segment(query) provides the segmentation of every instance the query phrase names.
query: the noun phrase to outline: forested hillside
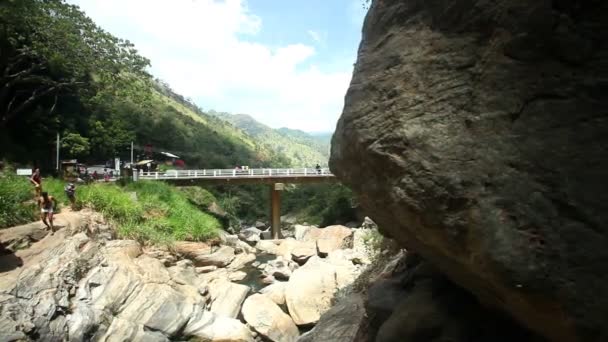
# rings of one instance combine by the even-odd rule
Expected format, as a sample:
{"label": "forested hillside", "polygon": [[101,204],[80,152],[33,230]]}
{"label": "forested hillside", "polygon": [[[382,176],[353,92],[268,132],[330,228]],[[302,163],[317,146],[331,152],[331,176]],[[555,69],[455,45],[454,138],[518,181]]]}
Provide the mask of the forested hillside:
{"label": "forested hillside", "polygon": [[55,138],[58,132],[62,138],[61,157],[94,162],[118,156],[126,157],[132,140],[137,146],[150,145],[155,148],[178,153],[189,167],[219,168],[245,164],[255,166],[286,166],[290,161],[278,153],[258,143],[239,130],[213,116],[207,115],[195,105],[176,94],[165,84],[152,78],[146,71],[150,61],[140,55],[129,41],[117,38],[104,31],[75,6],[67,4],[60,0],[6,0],[0,2],[0,118],[0,157],[22,164],[35,164],[50,169],[53,164]]}
{"label": "forested hillside", "polygon": [[268,149],[286,156],[294,166],[311,166],[317,163],[325,165],[329,158],[329,143],[325,144],[321,141],[316,139],[305,132],[286,128],[274,129],[259,122],[249,115],[243,114],[232,114],[220,112],[210,111],[211,114],[231,123],[236,127],[241,129],[259,141]]}

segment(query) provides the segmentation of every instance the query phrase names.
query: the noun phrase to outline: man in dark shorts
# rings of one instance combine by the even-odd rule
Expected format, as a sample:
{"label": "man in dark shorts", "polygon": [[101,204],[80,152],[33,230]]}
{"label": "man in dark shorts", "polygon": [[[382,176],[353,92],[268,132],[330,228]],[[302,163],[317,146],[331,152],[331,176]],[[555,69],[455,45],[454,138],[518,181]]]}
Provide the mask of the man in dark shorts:
{"label": "man in dark shorts", "polygon": [[[44,224],[51,230],[51,236],[55,231],[53,223],[53,210],[57,205],[56,200],[53,196],[49,196],[47,192],[41,192],[41,196],[38,199],[38,205],[41,211],[41,219]],[[47,224],[47,217],[49,222]]]}
{"label": "man in dark shorts", "polygon": [[30,181],[35,187],[36,195],[35,193],[36,198],[40,197],[40,194],[42,190],[41,181],[41,177],[39,168],[36,168],[30,179]]}

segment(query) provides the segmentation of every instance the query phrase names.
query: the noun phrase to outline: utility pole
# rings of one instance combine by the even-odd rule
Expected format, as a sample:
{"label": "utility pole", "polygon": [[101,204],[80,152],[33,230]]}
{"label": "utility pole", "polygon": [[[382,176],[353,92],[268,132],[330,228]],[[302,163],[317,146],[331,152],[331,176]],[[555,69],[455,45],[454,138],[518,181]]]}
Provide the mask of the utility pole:
{"label": "utility pole", "polygon": [[131,169],[133,166],[132,167],[134,160],[134,158],[133,160],[134,156],[133,152],[134,148],[134,144],[132,140],[131,145]]}
{"label": "utility pole", "polygon": [[59,171],[59,164],[60,146],[60,137],[59,132],[57,132],[56,141],[56,170]]}

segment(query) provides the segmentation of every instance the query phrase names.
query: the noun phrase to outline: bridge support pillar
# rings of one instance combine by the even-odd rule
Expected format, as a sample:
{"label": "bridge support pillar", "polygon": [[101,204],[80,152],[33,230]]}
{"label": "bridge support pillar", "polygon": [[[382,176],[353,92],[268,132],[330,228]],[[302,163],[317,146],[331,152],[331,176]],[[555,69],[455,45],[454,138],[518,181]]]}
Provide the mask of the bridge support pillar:
{"label": "bridge support pillar", "polygon": [[284,188],[284,183],[276,183],[271,185],[270,193],[271,203],[271,233],[273,239],[280,239],[281,237],[280,207],[280,193]]}

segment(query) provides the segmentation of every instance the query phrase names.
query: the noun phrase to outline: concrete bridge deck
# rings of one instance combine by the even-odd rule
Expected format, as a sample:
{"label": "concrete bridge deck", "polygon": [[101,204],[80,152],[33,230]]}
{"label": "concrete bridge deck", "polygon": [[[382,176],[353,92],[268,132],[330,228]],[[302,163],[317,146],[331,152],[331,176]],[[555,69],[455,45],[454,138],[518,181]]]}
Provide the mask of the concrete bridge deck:
{"label": "concrete bridge deck", "polygon": [[205,184],[270,184],[270,192],[271,210],[270,214],[272,235],[274,240],[280,238],[280,193],[284,188],[284,183],[309,183],[330,182],[337,181],[336,177],[326,168],[317,169],[313,168],[299,168],[281,169],[264,168],[260,169],[250,169],[246,170],[232,169],[170,170],[163,172],[138,172],[133,175],[134,181],[141,180],[164,181],[183,186]]}
{"label": "concrete bridge deck", "polygon": [[236,169],[211,169],[189,170],[169,170],[165,172],[140,172],[134,177],[140,180],[161,180],[170,182],[178,185],[197,184],[264,184],[287,183],[312,183],[336,181],[335,177],[326,167],[318,170],[313,168],[299,168],[281,169],[263,168],[261,169],[238,170]]}

